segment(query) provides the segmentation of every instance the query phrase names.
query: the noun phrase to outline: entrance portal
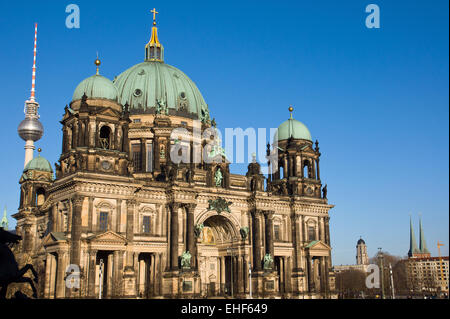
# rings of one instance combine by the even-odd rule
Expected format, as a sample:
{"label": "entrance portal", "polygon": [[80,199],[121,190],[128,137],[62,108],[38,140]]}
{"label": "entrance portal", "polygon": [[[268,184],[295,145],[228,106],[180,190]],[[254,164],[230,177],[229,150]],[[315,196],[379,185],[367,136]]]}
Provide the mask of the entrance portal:
{"label": "entrance portal", "polygon": [[[244,251],[240,247],[241,241],[235,228],[229,219],[222,215],[215,215],[206,219],[203,223],[204,227],[200,236],[200,243],[198,243],[199,272],[202,284],[202,294],[207,296],[222,295],[234,295],[239,291],[237,286],[238,284],[237,257],[240,251]],[[235,261],[232,265],[232,255]]]}

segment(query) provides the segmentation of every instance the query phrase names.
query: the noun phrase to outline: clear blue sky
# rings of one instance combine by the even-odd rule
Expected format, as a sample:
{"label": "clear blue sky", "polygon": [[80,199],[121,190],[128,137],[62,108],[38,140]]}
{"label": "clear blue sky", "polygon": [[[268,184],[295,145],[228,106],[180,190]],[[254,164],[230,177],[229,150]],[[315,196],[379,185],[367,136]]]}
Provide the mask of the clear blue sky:
{"label": "clear blue sky", "polygon": [[[331,210],[331,235],[334,265],[354,263],[356,242],[361,235],[367,243],[370,256],[374,255],[379,247],[393,254],[404,256],[409,248],[409,213],[413,214],[418,237],[418,212],[422,213],[428,247],[437,256],[436,240],[445,242],[444,253],[448,255],[449,237],[449,83],[448,1],[232,1],[76,1],[1,1],[0,6],[1,47],[0,52],[0,91],[3,120],[0,131],[1,158],[0,209],[8,205],[8,215],[17,211],[19,197],[19,178],[23,169],[24,143],[17,134],[17,126],[23,118],[23,106],[30,93],[34,22],[39,22],[37,70],[37,99],[41,105],[41,120],[45,128],[44,136],[35,146],[44,148],[43,154],[52,164],[57,161],[61,150],[61,120],[64,106],[69,103],[76,85],[96,71],[93,63],[97,50],[102,60],[101,73],[111,79],[133,65],[143,61],[145,44],[150,38],[151,18],[150,9],[157,7],[160,40],[165,45],[165,62],[181,69],[197,84],[221,128],[276,127],[289,117],[287,108],[291,103],[295,106],[294,117],[308,126],[314,139],[319,139],[321,151],[321,178],[328,186],[328,201],[337,206]],[[375,2],[381,10],[381,29],[365,28],[365,6]],[[67,29],[65,7],[71,3],[79,4],[81,12],[81,29]],[[247,165],[235,165],[232,172],[243,173]]]}

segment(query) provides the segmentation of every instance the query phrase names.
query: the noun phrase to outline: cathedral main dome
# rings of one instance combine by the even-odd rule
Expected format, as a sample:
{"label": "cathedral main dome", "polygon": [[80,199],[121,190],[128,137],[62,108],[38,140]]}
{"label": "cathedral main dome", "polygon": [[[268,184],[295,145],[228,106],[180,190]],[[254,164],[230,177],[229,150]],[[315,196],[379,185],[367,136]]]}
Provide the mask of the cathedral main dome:
{"label": "cathedral main dome", "polygon": [[209,117],[209,112],[208,107],[202,95],[196,85],[188,76],[178,69],[161,61],[154,61],[148,60],[132,67],[120,74],[113,82],[118,91],[118,102],[123,105],[128,104],[131,114],[152,113],[157,109],[167,107],[170,113],[184,112],[190,114],[199,119]]}

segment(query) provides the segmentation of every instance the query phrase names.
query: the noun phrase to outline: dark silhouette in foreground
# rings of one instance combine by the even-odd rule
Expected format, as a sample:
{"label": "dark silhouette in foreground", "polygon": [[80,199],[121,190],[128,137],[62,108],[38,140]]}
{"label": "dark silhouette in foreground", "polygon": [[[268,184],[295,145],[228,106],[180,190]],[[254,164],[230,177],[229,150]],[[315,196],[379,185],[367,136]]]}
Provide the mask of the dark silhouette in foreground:
{"label": "dark silhouette in foreground", "polygon": [[[0,299],[5,299],[7,291],[8,285],[12,283],[29,283],[33,291],[33,297],[37,299],[37,292],[32,280],[24,275],[30,269],[34,276],[34,282],[38,283],[38,277],[36,272],[31,264],[27,264],[22,268],[20,270],[13,254],[8,244],[14,244],[23,238],[22,237],[9,232],[0,227]],[[18,294],[16,292],[16,298],[25,296],[22,293]]]}

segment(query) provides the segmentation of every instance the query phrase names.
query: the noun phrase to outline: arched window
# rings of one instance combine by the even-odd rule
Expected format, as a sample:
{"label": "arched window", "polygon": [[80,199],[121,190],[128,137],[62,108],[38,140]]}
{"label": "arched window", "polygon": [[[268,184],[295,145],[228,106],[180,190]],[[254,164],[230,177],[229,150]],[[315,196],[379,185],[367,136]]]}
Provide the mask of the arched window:
{"label": "arched window", "polygon": [[37,189],[36,194],[36,204],[37,206],[41,206],[44,203],[45,199],[45,190],[41,187]]}
{"label": "arched window", "polygon": [[310,178],[310,173],[309,175],[310,170],[310,168],[309,170],[310,165],[309,161],[305,160],[303,164],[303,177],[306,178]]}
{"label": "arched window", "polygon": [[108,126],[104,125],[106,126],[102,126],[100,130],[100,144],[103,149],[110,149],[110,142],[111,130]]}

